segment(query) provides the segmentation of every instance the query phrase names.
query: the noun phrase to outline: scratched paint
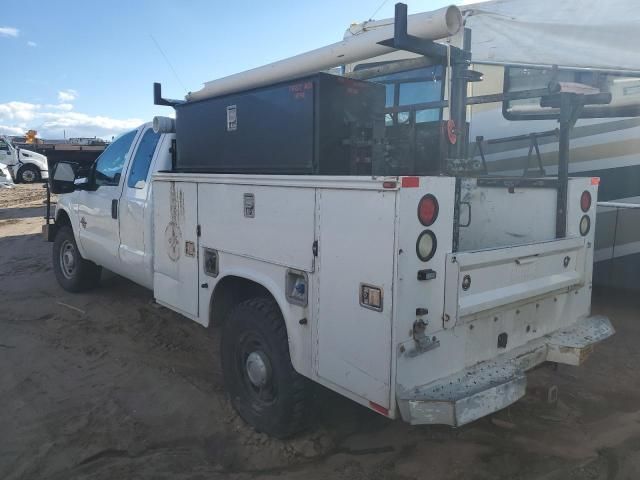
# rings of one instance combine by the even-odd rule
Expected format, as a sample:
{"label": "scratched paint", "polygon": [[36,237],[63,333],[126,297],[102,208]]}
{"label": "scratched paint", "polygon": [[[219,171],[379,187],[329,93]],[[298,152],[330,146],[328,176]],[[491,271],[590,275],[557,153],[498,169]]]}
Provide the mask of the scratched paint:
{"label": "scratched paint", "polygon": [[184,196],[183,191],[176,186],[176,182],[171,182],[170,189],[169,207],[170,209],[170,221],[178,225],[182,224],[185,216],[185,209]]}
{"label": "scratched paint", "polygon": [[185,207],[183,191],[176,186],[176,182],[171,182],[169,200],[169,222],[165,230],[165,249],[168,256],[171,260],[175,262],[179,260],[181,254],[182,236],[182,232],[180,226],[183,222],[185,217]]}

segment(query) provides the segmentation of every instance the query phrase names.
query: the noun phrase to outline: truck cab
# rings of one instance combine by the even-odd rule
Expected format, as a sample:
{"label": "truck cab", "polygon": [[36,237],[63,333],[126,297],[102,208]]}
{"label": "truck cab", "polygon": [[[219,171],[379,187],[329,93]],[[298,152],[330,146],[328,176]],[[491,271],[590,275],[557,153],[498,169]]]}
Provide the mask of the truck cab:
{"label": "truck cab", "polygon": [[15,147],[8,137],[0,136],[0,164],[4,164],[15,182],[18,183],[32,183],[48,179],[48,168],[47,157],[39,153]]}
{"label": "truck cab", "polygon": [[[151,235],[152,211],[149,207],[152,189],[151,175],[155,171],[170,168],[171,160],[169,151],[173,135],[154,133],[151,123],[147,123],[121,135],[101,154],[86,172],[73,171],[73,175],[78,177],[74,191],[60,196],[55,213],[55,224],[50,226],[50,235],[60,235],[61,251],[54,267],[57,278],[67,289],[78,290],[88,288],[97,282],[100,268],[105,267],[130,279],[148,288],[153,288]],[[70,168],[70,163],[61,163],[60,169]]]}

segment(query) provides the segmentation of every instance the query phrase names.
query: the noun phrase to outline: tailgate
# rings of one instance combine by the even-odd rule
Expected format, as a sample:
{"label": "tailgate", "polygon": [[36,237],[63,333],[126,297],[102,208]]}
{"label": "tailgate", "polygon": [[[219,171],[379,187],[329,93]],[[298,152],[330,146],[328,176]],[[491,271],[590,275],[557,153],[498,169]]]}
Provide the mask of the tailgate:
{"label": "tailgate", "polygon": [[444,328],[451,328],[466,317],[549,294],[556,291],[584,284],[585,278],[585,239],[576,237],[504,248],[447,254]]}

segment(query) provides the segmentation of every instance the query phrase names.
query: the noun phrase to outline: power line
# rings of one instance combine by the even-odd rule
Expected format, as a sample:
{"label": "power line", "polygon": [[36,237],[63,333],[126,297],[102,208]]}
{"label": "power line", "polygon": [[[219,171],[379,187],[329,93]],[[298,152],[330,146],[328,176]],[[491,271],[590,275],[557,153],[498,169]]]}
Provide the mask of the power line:
{"label": "power line", "polygon": [[169,60],[167,56],[164,52],[160,45],[152,34],[150,33],[149,35],[155,44],[161,54],[167,63],[169,67],[175,76],[178,82],[182,87],[187,92],[187,88],[181,80],[177,72]]}
{"label": "power line", "polygon": [[389,0],[383,0],[382,2],[369,18],[372,19],[374,18],[377,13],[381,10],[388,1]]}

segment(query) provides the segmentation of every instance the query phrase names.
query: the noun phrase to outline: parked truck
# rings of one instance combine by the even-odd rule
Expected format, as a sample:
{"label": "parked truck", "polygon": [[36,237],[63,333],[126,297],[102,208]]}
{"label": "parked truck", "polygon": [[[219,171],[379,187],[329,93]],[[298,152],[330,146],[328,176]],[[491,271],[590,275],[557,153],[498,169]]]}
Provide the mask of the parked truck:
{"label": "parked truck", "polygon": [[[50,187],[60,194],[53,222],[44,228],[46,238],[53,242],[52,267],[61,286],[72,293],[96,286],[103,266],[152,290],[157,302],[205,326],[221,327],[221,365],[232,404],[247,423],[270,435],[285,437],[300,431],[311,419],[311,382],[316,382],[385,416],[417,424],[463,425],[510,405],[525,394],[526,371],[546,361],[579,366],[596,344],[614,333],[609,319],[590,313],[593,237],[598,178],[568,178],[568,114],[602,96],[577,94],[565,85],[549,85],[545,100],[561,104],[559,177],[519,179],[465,174],[460,158],[467,146],[465,119],[467,82],[481,77],[469,69],[469,51],[432,42],[456,32],[462,22],[457,7],[407,18],[405,5],[397,4],[395,25],[261,68],[207,84],[184,101],[163,99],[159,84],[154,89],[155,103],[174,107],[176,119],[159,118],[117,138],[96,161],[88,175],[78,173],[72,162],[57,163]],[[423,132],[409,132],[384,120],[397,112],[385,106],[385,87],[381,83],[315,72],[343,63],[363,60],[382,52],[411,49],[440,66],[439,75],[451,75],[451,97],[429,105],[414,105],[413,111],[450,107],[451,119],[433,119]],[[407,137],[425,156],[407,161]]]}
{"label": "parked truck", "polygon": [[49,179],[47,157],[39,153],[14,146],[8,137],[0,136],[0,163],[4,165],[12,177],[13,181],[20,183],[31,183]]}

